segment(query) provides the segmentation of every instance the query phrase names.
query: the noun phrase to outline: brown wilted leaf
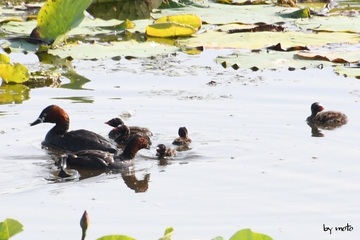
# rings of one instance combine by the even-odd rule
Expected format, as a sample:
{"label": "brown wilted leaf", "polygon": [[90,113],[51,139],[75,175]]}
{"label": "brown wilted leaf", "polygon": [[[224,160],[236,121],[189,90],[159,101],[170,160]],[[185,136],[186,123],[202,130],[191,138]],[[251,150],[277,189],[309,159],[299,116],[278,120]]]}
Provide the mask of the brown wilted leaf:
{"label": "brown wilted leaf", "polygon": [[284,27],[278,25],[268,24],[263,24],[258,26],[257,26],[253,28],[247,29],[231,29],[226,32],[230,34],[236,33],[247,32],[282,32],[285,30]]}
{"label": "brown wilted leaf", "polygon": [[278,44],[271,46],[270,46],[265,49],[269,50],[280,51],[286,52],[295,51],[306,50],[310,50],[305,46],[296,46],[290,47],[286,49],[284,49],[281,47],[281,43],[278,43]]}
{"label": "brown wilted leaf", "polygon": [[310,60],[317,60],[326,61],[330,62],[343,64],[348,63],[352,63],[342,58],[330,58],[326,56],[317,54],[311,53],[300,52],[295,55],[295,57],[299,59]]}

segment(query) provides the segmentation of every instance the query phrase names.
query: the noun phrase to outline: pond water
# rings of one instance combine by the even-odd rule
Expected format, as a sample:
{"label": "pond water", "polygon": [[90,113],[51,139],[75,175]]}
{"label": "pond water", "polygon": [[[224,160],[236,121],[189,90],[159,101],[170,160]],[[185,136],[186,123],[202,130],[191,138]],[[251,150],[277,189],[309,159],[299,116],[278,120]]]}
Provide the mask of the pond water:
{"label": "pond water", "polygon": [[[330,69],[287,70],[254,72],[248,69],[225,69],[213,60],[221,51],[209,50],[197,56],[171,55],[164,58],[98,61],[74,61],[77,73],[91,80],[77,89],[70,88],[68,79],[62,77],[62,88],[38,88],[30,90],[30,99],[20,104],[0,105],[1,152],[0,157],[0,207],[1,219],[8,217],[19,220],[24,226],[24,231],[12,239],[79,239],[82,234],[78,223],[85,209],[89,213],[91,223],[86,239],[95,239],[107,234],[124,234],[140,239],[158,239],[167,226],[175,227],[174,239],[210,239],[220,235],[227,239],[239,229],[247,228],[264,233],[277,240],[328,239],[357,239],[360,235],[360,171],[358,135],[360,128],[359,113],[360,85],[358,80],[337,75]],[[100,174],[85,178],[89,173],[83,173],[84,179],[59,183],[50,180],[54,170],[54,155],[40,146],[51,124],[42,124],[30,128],[29,123],[35,120],[43,108],[56,103],[69,113],[71,120],[70,129],[86,128],[106,136],[110,129],[104,122],[123,113],[134,113],[124,121],[129,125],[146,126],[154,132],[151,150],[140,150],[132,173]],[[328,110],[338,110],[348,114],[348,124],[333,131],[322,131],[324,137],[312,137],[311,129],[304,121],[310,113],[310,104],[320,100]],[[183,151],[165,164],[155,158],[155,148],[158,143],[171,144],[180,126],[186,126],[193,141],[188,151]],[[324,231],[324,226],[329,227],[352,225],[352,231]]]}

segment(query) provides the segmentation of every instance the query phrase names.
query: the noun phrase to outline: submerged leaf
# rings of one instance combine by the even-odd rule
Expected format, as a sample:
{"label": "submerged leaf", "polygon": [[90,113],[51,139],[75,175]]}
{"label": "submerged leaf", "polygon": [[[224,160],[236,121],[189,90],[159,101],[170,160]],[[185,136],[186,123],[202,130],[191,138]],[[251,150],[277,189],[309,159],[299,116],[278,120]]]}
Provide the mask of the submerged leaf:
{"label": "submerged leaf", "polygon": [[167,23],[159,23],[147,26],[146,29],[146,33],[148,36],[159,37],[187,37],[197,32],[197,30],[189,25],[185,25],[177,23],[165,22]]}
{"label": "submerged leaf", "polygon": [[76,27],[81,23],[85,16],[84,12],[89,5],[91,4],[92,0],[83,0],[79,1],[67,0],[47,0],[47,1],[40,10],[37,19],[37,26],[34,30],[31,36],[54,41],[60,38],[72,29]]}

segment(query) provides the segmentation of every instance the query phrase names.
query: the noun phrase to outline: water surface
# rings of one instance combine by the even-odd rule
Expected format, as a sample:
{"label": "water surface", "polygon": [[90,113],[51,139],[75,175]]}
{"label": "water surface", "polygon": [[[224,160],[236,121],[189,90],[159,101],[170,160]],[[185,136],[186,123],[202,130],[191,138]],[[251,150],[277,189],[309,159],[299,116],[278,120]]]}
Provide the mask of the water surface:
{"label": "water surface", "polygon": [[[74,61],[77,73],[91,80],[77,89],[68,88],[69,80],[62,77],[62,88],[39,88],[30,90],[30,99],[20,104],[7,104],[0,107],[1,152],[0,157],[0,210],[2,218],[10,217],[18,220],[24,224],[24,231],[13,239],[79,239],[81,234],[79,220],[84,210],[88,211],[91,221],[87,239],[94,239],[109,234],[125,234],[140,239],[158,239],[166,227],[173,226],[175,230],[174,239],[210,239],[219,235],[228,238],[239,229],[250,228],[279,240],[326,239],[357,239],[360,235],[360,206],[359,201],[360,173],[358,134],[360,118],[359,107],[360,83],[355,79],[338,76],[329,69],[262,71],[224,69],[212,60],[220,53],[216,51],[207,51],[199,56],[188,56],[180,55],[150,60],[139,59],[114,61]],[[104,122],[125,112],[132,112],[134,116],[124,119],[128,125],[146,126],[154,132],[152,149],[139,152],[132,174],[102,174],[86,179],[61,183],[57,183],[47,180],[56,169],[53,164],[54,156],[41,147],[41,142],[52,124],[42,124],[30,128],[29,123],[35,120],[43,108],[51,104],[58,104],[68,112],[71,118],[70,129],[84,128],[106,135],[110,129]],[[340,110],[348,115],[349,124],[333,131],[322,131],[324,137],[312,137],[311,129],[304,120],[310,113],[310,104],[320,100],[328,110]],[[190,151],[181,152],[163,166],[155,157],[155,148],[158,143],[171,144],[180,126],[186,126],[193,141]],[[323,226],[344,226],[348,223],[355,228],[350,232],[323,232]],[[131,183],[139,183],[148,176],[149,180],[145,187],[136,189]]]}

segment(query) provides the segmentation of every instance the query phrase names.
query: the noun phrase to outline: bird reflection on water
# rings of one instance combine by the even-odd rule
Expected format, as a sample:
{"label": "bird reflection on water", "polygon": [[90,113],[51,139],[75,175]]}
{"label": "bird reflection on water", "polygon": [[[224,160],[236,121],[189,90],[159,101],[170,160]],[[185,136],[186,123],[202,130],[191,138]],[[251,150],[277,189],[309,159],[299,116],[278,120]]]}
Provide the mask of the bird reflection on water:
{"label": "bird reflection on water", "polygon": [[146,192],[149,187],[149,183],[150,175],[149,173],[144,175],[143,179],[138,179],[132,167],[125,169],[100,170],[96,169],[88,169],[84,168],[70,169],[68,168],[59,161],[59,165],[57,170],[51,172],[51,176],[47,180],[55,183],[59,183],[71,181],[77,181],[98,176],[104,174],[121,174],[123,180],[125,184],[128,188],[132,190],[136,193]]}
{"label": "bird reflection on water", "polygon": [[310,126],[311,130],[311,136],[314,137],[324,137],[324,135],[321,131],[316,124],[308,122],[307,124]]}

